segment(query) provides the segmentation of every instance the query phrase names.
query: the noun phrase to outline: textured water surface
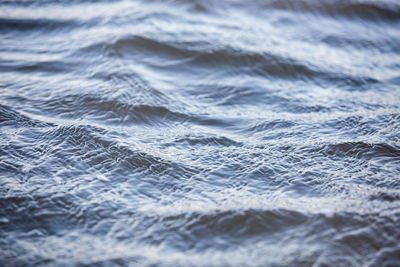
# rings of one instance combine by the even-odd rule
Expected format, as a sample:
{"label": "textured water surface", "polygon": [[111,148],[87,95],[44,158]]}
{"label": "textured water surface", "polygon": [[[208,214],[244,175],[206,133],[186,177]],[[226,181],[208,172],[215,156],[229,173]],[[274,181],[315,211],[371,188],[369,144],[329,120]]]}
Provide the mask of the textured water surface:
{"label": "textured water surface", "polygon": [[237,0],[67,1],[45,0],[41,1],[0,1],[0,266],[54,265],[191,266],[400,266],[400,2],[393,0],[326,0],[241,1]]}

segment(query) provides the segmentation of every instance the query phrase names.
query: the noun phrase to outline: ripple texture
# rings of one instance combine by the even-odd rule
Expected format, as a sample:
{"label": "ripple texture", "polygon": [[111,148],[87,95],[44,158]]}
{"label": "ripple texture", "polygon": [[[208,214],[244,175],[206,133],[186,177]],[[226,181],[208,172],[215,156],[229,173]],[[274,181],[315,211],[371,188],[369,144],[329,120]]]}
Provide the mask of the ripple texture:
{"label": "ripple texture", "polygon": [[0,266],[385,266],[400,266],[400,2],[392,0],[327,0],[241,1],[235,0],[67,1],[46,0],[42,1],[1,1],[0,8]]}

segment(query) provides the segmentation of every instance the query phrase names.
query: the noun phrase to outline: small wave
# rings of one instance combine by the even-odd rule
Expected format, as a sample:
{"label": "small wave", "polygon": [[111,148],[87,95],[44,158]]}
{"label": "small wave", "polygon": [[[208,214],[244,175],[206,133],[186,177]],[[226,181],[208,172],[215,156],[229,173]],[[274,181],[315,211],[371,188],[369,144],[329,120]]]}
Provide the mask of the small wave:
{"label": "small wave", "polygon": [[182,223],[183,230],[188,231],[193,238],[202,238],[202,239],[216,236],[227,235],[233,239],[238,238],[241,236],[256,236],[260,238],[260,235],[282,231],[290,227],[306,223],[308,217],[300,213],[286,210],[265,211],[257,210],[244,210],[242,211],[234,211],[218,212],[214,214],[198,214],[194,213],[189,215],[171,216],[163,218],[162,222],[177,221],[185,220],[183,224]]}
{"label": "small wave", "polygon": [[218,137],[198,136],[199,137],[191,136],[186,136],[186,137],[175,140],[174,143],[183,143],[192,146],[217,145],[230,147],[228,146],[238,146],[242,145],[240,143],[226,137]]}
{"label": "small wave", "polygon": [[26,127],[45,127],[54,126],[51,124],[45,123],[31,118],[18,112],[7,106],[3,105],[0,104],[0,125],[3,127],[7,126]]}
{"label": "small wave", "polygon": [[190,57],[195,55],[195,51],[188,50],[184,47],[178,47],[174,45],[167,42],[160,41],[156,39],[140,35],[125,35],[119,37],[115,40],[110,41],[98,42],[80,48],[80,51],[86,53],[100,50],[103,53],[108,50],[109,51],[115,51],[119,55],[125,58],[136,56],[144,57],[145,54],[155,56],[153,55],[163,56],[169,58],[179,58]]}
{"label": "small wave", "polygon": [[336,48],[341,49],[348,47],[352,48],[356,50],[362,49],[364,51],[368,50],[375,51],[377,50],[383,53],[388,53],[399,54],[400,50],[399,46],[394,42],[389,39],[383,38],[379,40],[373,40],[363,38],[359,38],[352,36],[327,35],[322,38],[321,41],[331,46]]}
{"label": "small wave", "polygon": [[384,248],[380,250],[379,251],[376,258],[370,261],[371,265],[382,266],[396,266],[400,260],[400,247],[391,247],[389,248]]}
{"label": "small wave", "polygon": [[400,160],[400,147],[393,145],[383,143],[379,144],[372,144],[361,142],[342,142],[344,143],[333,144],[329,144],[325,145],[321,148],[321,152],[327,156],[346,157],[352,157],[368,159],[375,158],[390,158]]}
{"label": "small wave", "polygon": [[93,44],[82,49],[82,51],[90,51],[98,49],[111,51],[115,51],[121,58],[140,57],[146,55],[152,57],[156,56],[168,59],[188,59],[188,61],[182,62],[178,62],[178,64],[189,65],[196,68],[210,68],[222,67],[231,69],[233,73],[247,71],[254,75],[270,76],[276,78],[317,77],[326,76],[326,73],[317,71],[307,63],[303,62],[299,62],[295,59],[287,58],[272,54],[260,53],[254,53],[242,51],[229,47],[225,47],[209,51],[199,50],[194,47],[193,48],[177,43],[167,42],[143,36],[125,36],[118,37],[116,41],[109,43],[101,43]]}
{"label": "small wave", "polygon": [[[318,65],[317,62],[312,63],[299,60],[291,57],[287,57],[265,52],[257,53],[249,51],[239,50],[230,46],[225,46],[208,50],[203,47],[199,47],[186,45],[180,42],[173,42],[161,40],[153,37],[148,37],[141,35],[129,35],[125,36],[119,36],[113,41],[108,41],[95,43],[82,48],[74,53],[96,53],[107,54],[111,57],[117,56],[123,59],[132,58],[136,60],[143,60],[151,66],[163,71],[177,71],[186,73],[188,69],[199,69],[199,72],[212,69],[224,76],[248,75],[271,79],[300,80],[308,82],[315,82],[324,86],[330,86],[334,85],[347,90],[368,90],[372,88],[377,88],[381,85],[380,81],[372,77],[366,76],[357,76],[330,70]],[[164,61],[160,61],[159,58],[164,58]]]}
{"label": "small wave", "polygon": [[400,194],[396,192],[393,193],[389,192],[380,192],[374,195],[371,195],[369,199],[373,201],[375,200],[382,201],[394,202],[395,201],[400,201]]}
{"label": "small wave", "polygon": [[224,2],[218,2],[207,0],[173,0],[168,2],[170,3],[168,4],[184,7],[190,12],[192,12],[196,14],[202,14],[200,13],[209,14],[219,14],[218,11],[222,10],[224,6],[226,6]]}
{"label": "small wave", "polygon": [[280,9],[299,12],[303,12],[318,13],[337,17],[356,18],[360,18],[364,20],[398,22],[400,19],[400,6],[394,2],[384,1],[377,2],[367,1],[327,1],[323,3],[316,1],[308,1],[287,0],[283,1],[270,1],[264,6]]}
{"label": "small wave", "polygon": [[7,64],[0,64],[0,71],[4,72],[8,72],[13,71],[11,72],[32,73],[36,73],[40,72],[48,74],[64,73],[73,70],[73,64],[65,62],[62,62],[54,60],[55,61],[27,62],[7,62]]}
{"label": "small wave", "polygon": [[313,66],[307,62],[302,62],[290,57],[284,57],[276,54],[262,53],[255,53],[244,51],[239,51],[229,47],[225,47],[222,49],[216,50],[209,52],[198,53],[191,59],[190,64],[194,67],[203,67],[210,68],[223,67],[225,75],[231,75],[241,73],[247,73],[253,76],[258,75],[265,77],[288,79],[313,79],[322,78],[329,75],[328,73],[317,70],[318,68]]}
{"label": "small wave", "polygon": [[[326,121],[323,124],[326,129],[332,129],[328,131],[332,134],[348,137],[349,136],[367,136],[372,137],[380,132],[383,133],[390,131],[391,128],[397,126],[396,119],[399,114],[390,114],[386,115],[381,115],[376,117],[368,118],[358,115],[346,117],[345,118],[341,117],[331,120]],[[391,139],[392,143],[398,141],[398,137],[394,134]]]}
{"label": "small wave", "polygon": [[43,0],[39,1],[31,0],[3,0],[2,4],[15,7],[15,6],[20,7],[25,7],[32,8],[37,7],[50,6],[68,4],[86,4],[84,3],[90,4],[102,2],[117,2],[121,0]]}
{"label": "small wave", "polygon": [[265,104],[269,98],[273,98],[270,102],[277,102],[281,100],[274,96],[272,97],[262,88],[252,87],[248,86],[221,86],[217,84],[205,84],[196,86],[193,90],[187,90],[190,95],[194,96],[200,100],[205,102],[223,106],[236,105],[254,105],[258,104],[262,100]]}
{"label": "small wave", "polygon": [[283,128],[284,129],[293,127],[297,125],[295,122],[284,120],[277,119],[272,121],[257,123],[257,124],[246,129],[246,132],[259,133],[259,132],[270,131]]}
{"label": "small wave", "polygon": [[40,19],[36,19],[14,18],[0,18],[0,28],[3,32],[16,31],[29,32],[29,31],[37,33],[37,31],[51,31],[63,29],[73,27],[79,25],[77,21],[71,20],[60,20]]}
{"label": "small wave", "polygon": [[45,112],[46,113],[59,115],[63,118],[89,118],[93,120],[105,122],[111,124],[122,124],[126,125],[135,123],[136,124],[146,124],[150,125],[163,124],[173,121],[183,121],[188,119],[188,115],[170,110],[164,106],[156,106],[138,103],[139,104],[130,104],[119,101],[121,100],[105,99],[97,96],[84,94],[86,95],[71,95],[65,96],[59,99],[55,97],[50,100],[44,101],[38,101],[30,100],[37,109],[39,113]]}

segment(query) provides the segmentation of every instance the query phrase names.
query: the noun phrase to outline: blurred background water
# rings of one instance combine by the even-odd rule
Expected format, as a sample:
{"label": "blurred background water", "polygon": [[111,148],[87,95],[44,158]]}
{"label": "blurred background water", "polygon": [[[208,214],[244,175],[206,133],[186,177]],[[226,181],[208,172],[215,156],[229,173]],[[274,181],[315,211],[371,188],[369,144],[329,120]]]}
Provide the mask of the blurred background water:
{"label": "blurred background water", "polygon": [[78,1],[43,0],[39,1],[1,1],[0,9],[0,266],[48,265],[153,266],[362,266],[400,266],[400,2],[396,0],[281,0],[220,1],[206,0]]}

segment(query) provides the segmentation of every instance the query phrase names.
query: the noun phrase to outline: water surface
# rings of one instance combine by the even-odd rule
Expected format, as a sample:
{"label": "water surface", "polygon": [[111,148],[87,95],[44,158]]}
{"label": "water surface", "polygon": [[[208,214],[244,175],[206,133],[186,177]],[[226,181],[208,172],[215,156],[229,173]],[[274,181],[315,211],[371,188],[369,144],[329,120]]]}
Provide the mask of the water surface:
{"label": "water surface", "polygon": [[364,0],[204,1],[199,0],[151,1],[1,1],[0,11],[0,265],[11,266],[97,265],[106,266],[297,266],[400,266],[400,2],[393,0],[376,1]]}

